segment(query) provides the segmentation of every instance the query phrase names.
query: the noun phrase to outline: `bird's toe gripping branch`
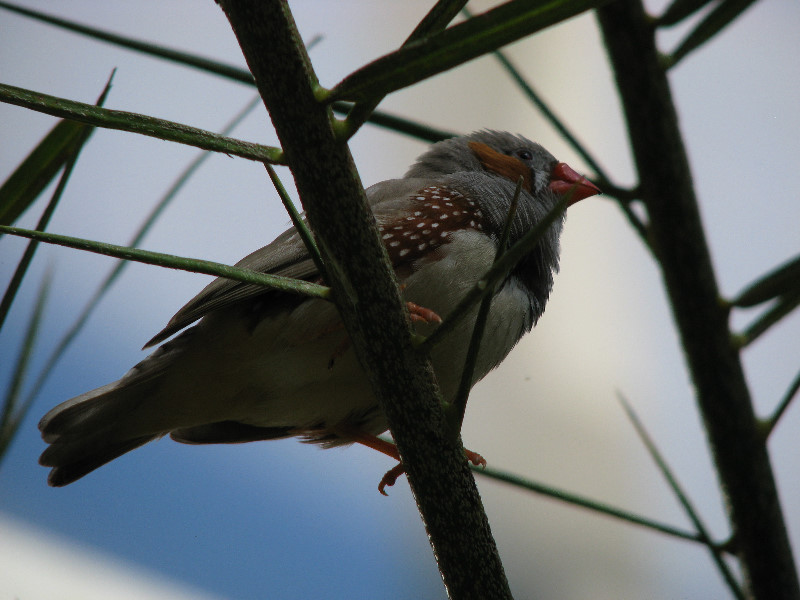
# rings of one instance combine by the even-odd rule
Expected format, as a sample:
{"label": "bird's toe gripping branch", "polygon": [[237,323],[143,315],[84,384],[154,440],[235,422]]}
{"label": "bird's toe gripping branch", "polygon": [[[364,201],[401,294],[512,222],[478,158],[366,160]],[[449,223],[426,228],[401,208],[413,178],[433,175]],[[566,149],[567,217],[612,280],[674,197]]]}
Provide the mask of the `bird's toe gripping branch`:
{"label": "bird's toe gripping branch", "polygon": [[[381,480],[378,487],[380,493],[387,497],[388,495],[385,490],[386,487],[394,485],[398,477],[405,473],[405,467],[402,462],[398,462],[398,464],[387,472],[386,473]],[[487,463],[485,459],[479,454],[469,450],[465,449],[464,450],[466,457],[473,465],[478,466],[485,467]]]}
{"label": "bird's toe gripping branch", "polygon": [[[352,431],[348,431],[346,436],[355,442],[378,451],[398,461],[398,464],[387,472],[379,482],[378,489],[382,495],[387,496],[385,489],[394,485],[398,477],[405,473],[405,468],[395,444],[375,436],[361,432]],[[487,463],[485,459],[479,454],[465,449],[465,456],[473,465],[478,466],[485,467]]]}

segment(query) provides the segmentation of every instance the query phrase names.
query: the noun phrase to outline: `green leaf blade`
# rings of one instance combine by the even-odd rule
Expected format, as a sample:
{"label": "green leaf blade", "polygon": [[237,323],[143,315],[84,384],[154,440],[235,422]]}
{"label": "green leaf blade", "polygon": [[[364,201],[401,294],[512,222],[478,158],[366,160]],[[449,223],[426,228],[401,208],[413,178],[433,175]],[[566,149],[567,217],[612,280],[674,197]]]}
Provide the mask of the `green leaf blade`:
{"label": "green leaf blade", "polygon": [[65,120],[58,123],[29,154],[0,187],[0,224],[9,225],[15,222],[17,218],[29,208],[74,153],[83,133],[88,126],[80,123]]}
{"label": "green leaf blade", "polygon": [[443,31],[407,45],[370,63],[348,76],[330,91],[326,101],[343,100],[363,102],[409,86],[574,16],[586,10],[602,5],[604,0],[514,0]]}
{"label": "green leaf blade", "polygon": [[753,307],[793,291],[800,291],[800,254],[772,271],[749,286],[730,302],[734,306],[745,308]]}
{"label": "green leaf blade", "polygon": [[697,48],[716,37],[718,33],[737,18],[753,4],[756,0],[728,0],[722,2],[701,21],[693,31],[689,33],[670,57],[670,68],[676,64]]}

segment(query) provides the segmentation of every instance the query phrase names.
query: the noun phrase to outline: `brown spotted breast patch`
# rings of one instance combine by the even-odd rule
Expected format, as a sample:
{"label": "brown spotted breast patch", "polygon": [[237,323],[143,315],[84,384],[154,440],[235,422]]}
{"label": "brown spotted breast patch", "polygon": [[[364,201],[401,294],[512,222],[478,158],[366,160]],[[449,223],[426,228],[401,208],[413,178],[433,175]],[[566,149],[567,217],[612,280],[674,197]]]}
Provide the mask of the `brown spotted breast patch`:
{"label": "brown spotted breast patch", "polygon": [[407,264],[415,261],[449,241],[449,237],[457,231],[468,229],[482,230],[483,215],[477,202],[455,190],[444,186],[429,186],[420,190],[413,196],[409,212],[400,217],[395,218],[379,227],[383,241],[386,247],[393,265]]}

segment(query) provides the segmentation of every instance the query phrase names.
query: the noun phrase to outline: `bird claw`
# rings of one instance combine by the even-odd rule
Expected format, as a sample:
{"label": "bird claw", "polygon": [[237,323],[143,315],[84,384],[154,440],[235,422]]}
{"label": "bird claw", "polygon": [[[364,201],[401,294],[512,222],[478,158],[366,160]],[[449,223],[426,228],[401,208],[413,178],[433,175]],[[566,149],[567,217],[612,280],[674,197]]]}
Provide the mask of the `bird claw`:
{"label": "bird claw", "polygon": [[470,450],[466,449],[464,451],[468,460],[475,466],[479,466],[485,468],[488,462],[479,454]]}
{"label": "bird claw", "polygon": [[439,324],[442,323],[442,318],[434,311],[411,302],[407,302],[407,307],[410,314],[410,318],[412,322],[431,323],[435,323]]}
{"label": "bird claw", "polygon": [[385,487],[389,486],[390,487],[396,483],[397,478],[405,472],[405,468],[402,462],[400,462],[385,474],[381,480],[378,487],[379,492],[385,496],[389,496],[385,491]]}
{"label": "bird claw", "polygon": [[[385,490],[386,486],[390,487],[394,485],[399,477],[405,472],[405,467],[401,461],[397,465],[385,473],[378,486],[379,491],[383,496],[388,496]],[[464,449],[466,457],[474,466],[486,467],[487,461],[479,454],[470,450]]]}

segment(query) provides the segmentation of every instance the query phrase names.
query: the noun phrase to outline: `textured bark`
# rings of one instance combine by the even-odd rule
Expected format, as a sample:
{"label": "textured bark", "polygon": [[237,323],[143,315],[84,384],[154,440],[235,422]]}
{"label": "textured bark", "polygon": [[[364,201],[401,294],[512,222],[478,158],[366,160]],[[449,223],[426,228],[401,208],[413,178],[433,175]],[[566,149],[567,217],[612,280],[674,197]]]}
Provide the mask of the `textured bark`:
{"label": "textured bark", "polygon": [[764,437],[760,434],[737,348],[732,345],[727,311],[721,304],[692,181],[667,78],[655,44],[655,32],[639,0],[619,0],[597,11],[624,108],[641,185],[641,193],[650,219],[649,234],[663,276],[693,382],[727,504],[729,518],[748,593],[759,600],[800,599],[800,589]]}
{"label": "textured bark", "polygon": [[366,206],[364,193],[346,144],[336,139],[329,109],[314,99],[316,79],[286,2],[279,0],[218,0],[232,26],[267,107],[290,166],[311,225],[317,236],[340,312],[355,349],[389,421],[447,589],[452,598],[510,598],[509,588],[472,475],[466,463],[461,445],[448,436],[435,378],[428,361],[411,347],[409,324],[379,236]]}

